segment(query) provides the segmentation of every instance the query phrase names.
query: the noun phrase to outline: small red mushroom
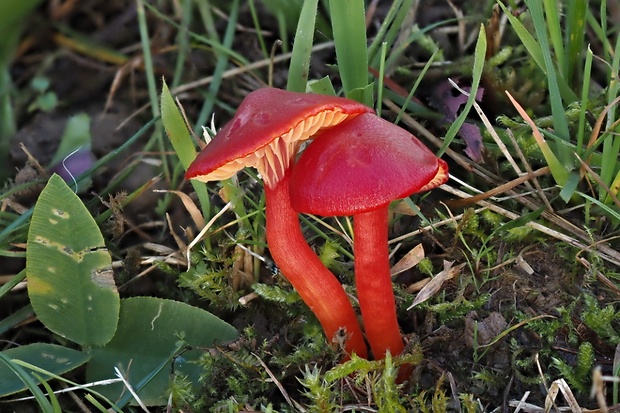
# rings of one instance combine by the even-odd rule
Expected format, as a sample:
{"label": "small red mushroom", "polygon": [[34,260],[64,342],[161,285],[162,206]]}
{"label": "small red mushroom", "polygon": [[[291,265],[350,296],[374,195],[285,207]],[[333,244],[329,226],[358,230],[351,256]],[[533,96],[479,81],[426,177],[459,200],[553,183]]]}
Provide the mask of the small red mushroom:
{"label": "small red mushroom", "polygon": [[388,206],[390,202],[443,184],[448,178],[447,164],[437,157],[414,136],[405,130],[369,112],[323,133],[321,137],[310,144],[302,154],[291,175],[290,192],[292,206],[298,212],[329,216],[353,215],[354,227],[354,257],[356,284],[365,333],[375,358],[382,359],[388,350],[393,355],[401,354],[404,347],[397,320],[389,263],[388,246]]}
{"label": "small red mushroom", "polygon": [[309,139],[324,129],[332,127],[372,109],[352,100],[322,95],[290,92],[273,88],[264,88],[251,93],[243,100],[234,116],[199,154],[186,173],[187,179],[196,179],[204,182],[229,178],[242,168],[250,166],[258,169],[265,184],[266,212],[266,235],[270,253],[284,276],[288,279],[319,320],[329,340],[333,340],[342,328],[346,332],[347,338],[344,348],[348,354],[354,352],[361,357],[367,357],[367,348],[353,308],[342,286],[337,279],[322,263],[306,242],[301,231],[297,213],[290,205],[289,194],[289,182],[290,170],[302,141]]}

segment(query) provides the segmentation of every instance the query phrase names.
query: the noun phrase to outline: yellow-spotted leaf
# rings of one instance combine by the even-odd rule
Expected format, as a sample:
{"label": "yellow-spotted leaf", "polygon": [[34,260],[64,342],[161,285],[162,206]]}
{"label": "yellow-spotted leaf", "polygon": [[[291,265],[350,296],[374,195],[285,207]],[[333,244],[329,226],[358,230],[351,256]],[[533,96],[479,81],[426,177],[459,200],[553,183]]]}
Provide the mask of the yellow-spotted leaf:
{"label": "yellow-spotted leaf", "polygon": [[114,282],[110,255],[104,245],[104,240],[96,223],[82,202],[59,176],[53,175],[35,205],[28,236],[26,269],[29,295],[33,309],[40,320],[48,329],[65,338],[84,346],[103,345],[110,341],[117,327],[120,305],[120,299]]}

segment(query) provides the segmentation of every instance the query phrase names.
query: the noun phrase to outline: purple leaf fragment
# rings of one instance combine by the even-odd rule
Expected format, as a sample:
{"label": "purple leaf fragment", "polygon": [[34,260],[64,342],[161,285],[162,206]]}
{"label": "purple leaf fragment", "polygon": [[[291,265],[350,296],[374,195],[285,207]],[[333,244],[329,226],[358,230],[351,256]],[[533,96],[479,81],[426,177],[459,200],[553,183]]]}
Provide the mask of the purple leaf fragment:
{"label": "purple leaf fragment", "polygon": [[81,148],[68,156],[62,161],[57,163],[49,168],[50,173],[56,173],[62,177],[67,183],[72,183],[81,175],[93,166],[96,159],[89,147],[85,147]]}
{"label": "purple leaf fragment", "polygon": [[[444,115],[444,122],[451,123],[455,121],[458,116],[461,106],[467,102],[468,97],[455,90],[447,80],[439,83],[430,99],[430,104]],[[482,137],[478,126],[466,121],[461,127],[458,133],[465,143],[466,147],[464,151],[474,162],[478,163],[482,161]],[[476,101],[481,102],[483,95],[483,87],[477,88]],[[469,87],[462,87],[462,89],[468,92],[472,89]]]}

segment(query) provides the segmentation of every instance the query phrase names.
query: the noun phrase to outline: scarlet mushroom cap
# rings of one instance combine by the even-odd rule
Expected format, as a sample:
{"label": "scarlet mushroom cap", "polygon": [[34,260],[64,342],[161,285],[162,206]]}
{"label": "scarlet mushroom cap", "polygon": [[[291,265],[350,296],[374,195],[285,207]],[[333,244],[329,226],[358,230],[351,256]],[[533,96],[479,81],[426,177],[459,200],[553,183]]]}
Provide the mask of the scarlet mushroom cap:
{"label": "scarlet mushroom cap", "polygon": [[329,216],[353,215],[382,208],[391,202],[418,192],[429,190],[446,182],[448,178],[447,164],[436,156],[411,133],[373,114],[363,114],[341,126],[327,131],[317,140],[307,147],[298,161],[292,174],[290,192],[292,205],[298,212]]}
{"label": "scarlet mushroom cap", "polygon": [[366,112],[372,112],[371,108],[349,99],[324,95],[292,92],[274,88],[262,88],[250,93],[241,103],[234,116],[217,134],[215,138],[202,150],[186,172],[186,178],[207,181],[221,180],[229,178],[244,167],[256,167],[261,174],[266,185],[272,187],[281,179],[295,157],[301,142],[314,136],[322,129],[337,125],[347,119]]}
{"label": "scarlet mushroom cap", "polygon": [[361,357],[367,357],[367,348],[357,318],[347,295],[338,280],[322,263],[305,241],[299,224],[297,212],[290,206],[289,193],[290,166],[294,161],[301,142],[311,138],[326,128],[330,128],[362,113],[371,112],[371,108],[349,99],[320,95],[290,92],[272,88],[264,88],[250,93],[243,101],[234,116],[200,153],[186,172],[186,177],[206,182],[227,179],[243,168],[250,166],[258,169],[265,183],[266,238],[272,257],[282,272],[316,316],[330,341],[344,328],[347,338],[343,348],[349,354],[354,352]]}
{"label": "scarlet mushroom cap", "polygon": [[[387,351],[395,355],[400,354],[404,347],[398,324],[389,265],[388,236],[388,206],[391,201],[405,197],[413,193],[433,188],[445,182],[448,178],[447,164],[438,158],[409,132],[373,114],[364,114],[324,133],[321,138],[311,143],[301,156],[292,172],[289,191],[293,208],[299,212],[329,216],[354,215],[354,254],[357,292],[365,330],[375,358],[384,358]],[[409,369],[404,369],[400,371],[405,377]]]}

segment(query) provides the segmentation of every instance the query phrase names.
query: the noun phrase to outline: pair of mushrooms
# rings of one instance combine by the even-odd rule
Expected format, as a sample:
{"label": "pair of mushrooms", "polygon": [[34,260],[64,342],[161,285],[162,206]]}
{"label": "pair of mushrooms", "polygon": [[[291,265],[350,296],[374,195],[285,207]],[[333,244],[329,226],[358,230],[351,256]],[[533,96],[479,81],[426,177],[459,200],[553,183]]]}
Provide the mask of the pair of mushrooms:
{"label": "pair of mushrooms", "polygon": [[[388,206],[391,201],[433,188],[445,182],[448,176],[447,165],[408,132],[376,116],[371,108],[349,99],[322,95],[290,92],[273,88],[263,88],[249,94],[240,105],[235,115],[201,152],[187,170],[185,177],[205,182],[229,178],[244,167],[256,167],[265,182],[266,236],[272,258],[321,323],[328,340],[333,340],[342,329],[346,334],[344,350],[364,358],[368,356],[366,343],[355,313],[347,295],[338,280],[323,264],[307,243],[302,233],[298,218],[298,212],[327,216],[354,216],[354,260],[357,291],[366,338],[376,359],[382,359],[388,350],[394,355],[400,354],[404,348],[398,324],[389,266],[388,245]],[[303,141],[317,138],[302,154],[295,164],[297,153]]]}

